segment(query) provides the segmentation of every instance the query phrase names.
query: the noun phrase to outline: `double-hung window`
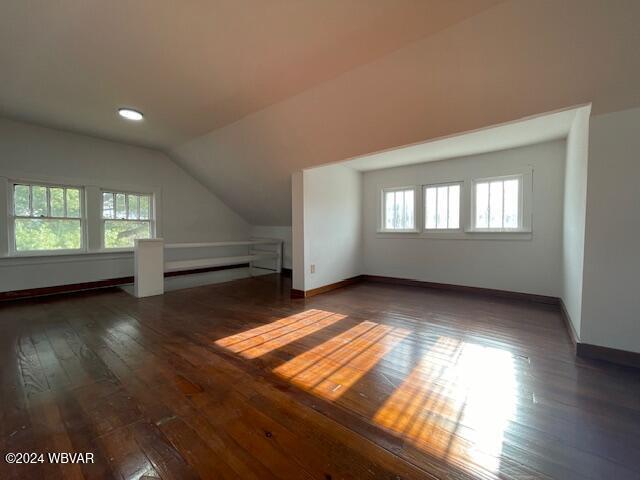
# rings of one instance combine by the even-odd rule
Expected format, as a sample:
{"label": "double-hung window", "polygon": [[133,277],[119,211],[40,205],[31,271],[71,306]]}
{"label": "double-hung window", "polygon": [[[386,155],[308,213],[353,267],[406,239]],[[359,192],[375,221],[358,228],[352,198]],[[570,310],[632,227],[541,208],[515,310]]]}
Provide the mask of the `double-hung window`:
{"label": "double-hung window", "polygon": [[83,249],[83,189],[79,187],[21,183],[12,183],[11,221],[12,227],[12,250],[18,253],[24,252],[63,251],[79,251]]}
{"label": "double-hung window", "polygon": [[382,231],[390,232],[399,231],[399,232],[406,231],[412,232],[416,230],[415,199],[416,195],[415,188],[411,187],[402,188],[384,189],[382,193]]}
{"label": "double-hung window", "polygon": [[523,175],[512,176],[475,180],[473,195],[473,226],[475,230],[498,231],[520,230],[523,225]]}
{"label": "double-hung window", "polygon": [[435,185],[428,185],[424,187],[425,217],[425,230],[458,230],[460,227],[460,211],[461,183],[456,183]]}
{"label": "double-hung window", "polygon": [[134,246],[134,240],[138,238],[151,238],[153,234],[153,198],[151,194],[103,191],[102,198],[103,248],[129,248]]}

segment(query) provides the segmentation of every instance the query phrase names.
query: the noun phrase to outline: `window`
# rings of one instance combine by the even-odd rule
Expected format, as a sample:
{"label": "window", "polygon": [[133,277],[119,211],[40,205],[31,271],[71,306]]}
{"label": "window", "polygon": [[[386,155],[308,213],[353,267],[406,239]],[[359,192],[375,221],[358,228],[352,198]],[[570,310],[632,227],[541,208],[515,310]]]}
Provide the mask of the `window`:
{"label": "window", "polygon": [[73,187],[14,183],[12,191],[13,249],[17,252],[64,250],[79,250],[83,248],[82,203],[82,188]]}
{"label": "window", "polygon": [[522,228],[522,190],[521,186],[522,176],[512,176],[493,179],[476,180],[474,186],[474,203],[475,207],[474,218],[474,228],[478,230],[516,230]]}
{"label": "window", "polygon": [[425,209],[425,229],[430,230],[456,230],[460,228],[460,205],[461,183],[454,184],[432,185],[424,187]]}
{"label": "window", "polygon": [[415,231],[415,188],[402,188],[400,189],[387,189],[383,190],[383,212],[382,231]]}
{"label": "window", "polygon": [[113,192],[102,191],[103,248],[128,248],[133,247],[135,238],[150,238],[152,234],[153,207],[152,196],[148,194]]}

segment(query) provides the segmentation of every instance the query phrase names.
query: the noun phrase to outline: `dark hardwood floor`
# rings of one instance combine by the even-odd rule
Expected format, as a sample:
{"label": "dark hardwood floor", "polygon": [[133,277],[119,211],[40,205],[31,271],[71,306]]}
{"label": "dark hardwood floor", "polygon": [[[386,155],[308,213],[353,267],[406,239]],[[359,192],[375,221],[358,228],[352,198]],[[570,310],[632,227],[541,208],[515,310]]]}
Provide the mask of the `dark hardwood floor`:
{"label": "dark hardwood floor", "polygon": [[0,304],[1,452],[93,452],[94,464],[0,464],[0,478],[73,478],[338,479],[503,478],[526,479],[640,479],[640,374],[633,370],[575,358],[557,307],[447,291],[364,282],[312,298],[290,300],[288,279],[274,275],[172,292],[140,301],[117,289]]}

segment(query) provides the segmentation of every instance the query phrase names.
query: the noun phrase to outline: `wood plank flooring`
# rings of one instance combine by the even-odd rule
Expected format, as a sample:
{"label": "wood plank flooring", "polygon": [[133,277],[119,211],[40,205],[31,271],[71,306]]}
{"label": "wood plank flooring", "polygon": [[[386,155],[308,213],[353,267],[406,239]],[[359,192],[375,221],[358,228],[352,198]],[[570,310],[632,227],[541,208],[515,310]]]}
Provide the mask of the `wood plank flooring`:
{"label": "wood plank flooring", "polygon": [[289,299],[289,279],[273,275],[178,291],[140,301],[117,289],[0,304],[0,447],[1,452],[92,452],[95,462],[84,464],[10,464],[0,461],[0,478],[251,479],[542,479],[640,479],[640,375],[638,371],[575,358],[557,307],[469,294],[365,282],[308,299]]}

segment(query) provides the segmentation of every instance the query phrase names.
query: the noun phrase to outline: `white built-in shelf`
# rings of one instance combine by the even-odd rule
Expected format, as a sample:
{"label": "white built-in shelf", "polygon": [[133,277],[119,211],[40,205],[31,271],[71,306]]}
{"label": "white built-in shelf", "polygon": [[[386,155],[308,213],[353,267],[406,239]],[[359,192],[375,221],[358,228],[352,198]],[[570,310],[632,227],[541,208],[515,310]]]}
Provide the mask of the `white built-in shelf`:
{"label": "white built-in shelf", "polygon": [[283,242],[282,240],[276,239],[271,240],[267,239],[259,239],[261,240],[239,241],[211,242],[203,243],[189,243],[169,244],[165,244],[165,249],[201,248],[214,247],[239,246],[264,245],[275,245]]}
{"label": "white built-in shelf", "polygon": [[[279,239],[260,238],[252,240],[216,242],[164,244],[163,239],[140,239],[136,240],[134,260],[135,264],[134,271],[134,294],[138,297],[157,295],[164,293],[164,274],[172,272],[184,272],[188,274],[190,270],[195,270],[229,266],[233,268],[241,264],[249,264],[250,274],[253,275],[254,262],[265,260],[275,260],[275,267],[273,271],[279,273],[282,268],[282,251],[283,241]],[[247,255],[222,256],[195,259],[164,261],[165,249],[190,249],[224,247],[242,246],[247,247]],[[257,246],[265,246],[262,248],[254,248]]]}
{"label": "white built-in shelf", "polygon": [[175,261],[165,262],[165,272],[171,272],[180,271],[203,268],[207,268],[221,266],[234,265],[244,263],[248,263],[266,259],[276,259],[278,254],[265,252],[258,254],[239,256],[233,256]]}

